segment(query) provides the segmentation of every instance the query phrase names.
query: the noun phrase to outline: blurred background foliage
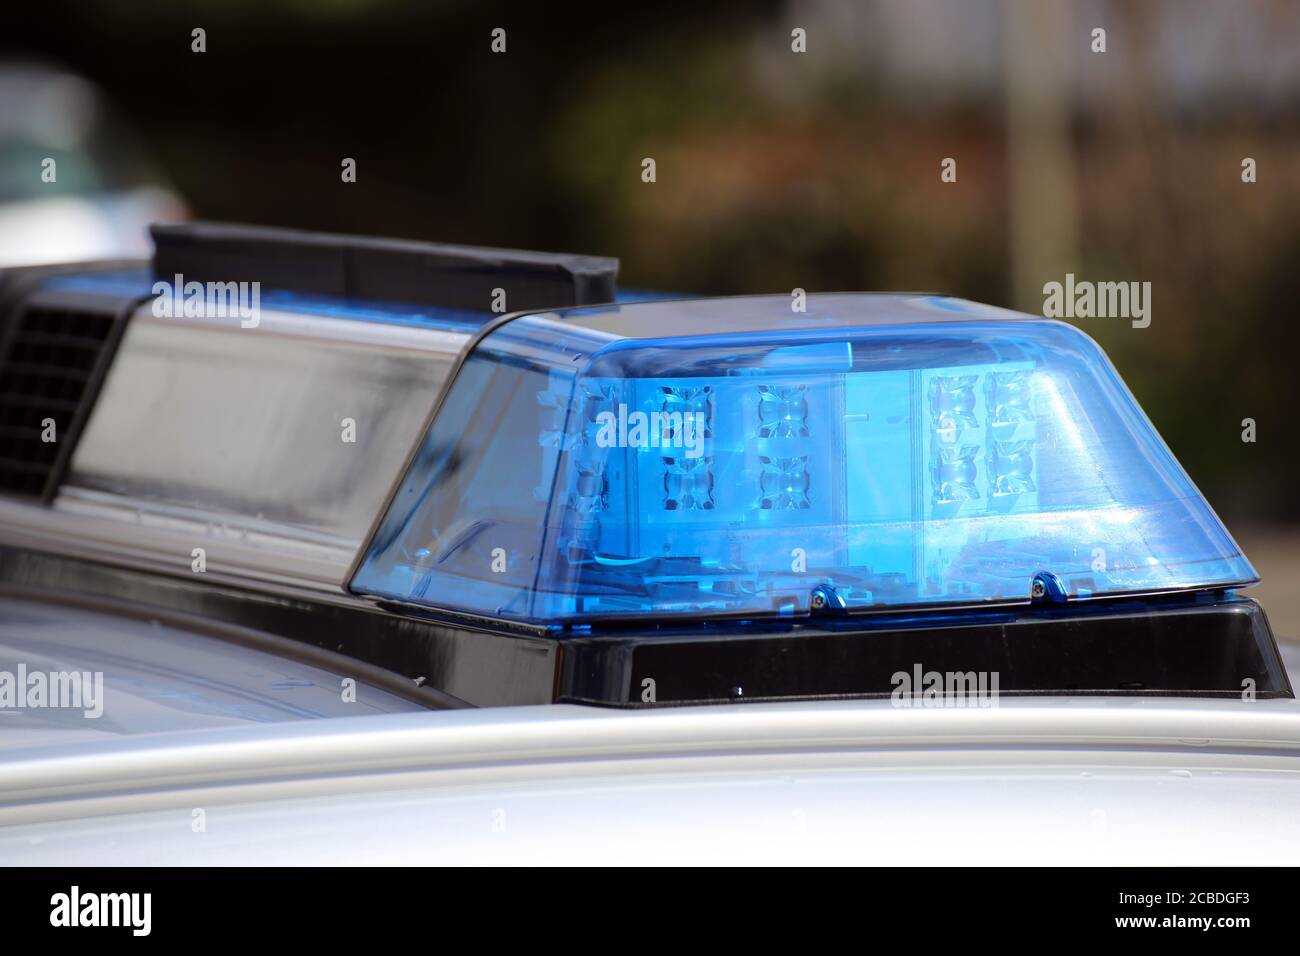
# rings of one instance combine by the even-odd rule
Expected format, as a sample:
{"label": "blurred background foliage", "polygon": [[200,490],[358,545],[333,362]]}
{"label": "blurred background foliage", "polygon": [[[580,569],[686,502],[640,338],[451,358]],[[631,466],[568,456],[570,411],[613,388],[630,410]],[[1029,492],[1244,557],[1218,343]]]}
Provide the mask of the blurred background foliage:
{"label": "blurred background foliage", "polygon": [[[1293,403],[1299,350],[1291,333],[1300,288],[1300,4],[1294,0],[1145,0],[916,0],[615,4],[365,0],[105,0],[45,2],[7,10],[0,59],[51,63],[91,79],[145,143],[196,217],[619,256],[624,286],[713,294],[831,290],[930,290],[1040,312],[1043,283],[1065,278],[1151,281],[1153,324],[1144,330],[1112,318],[1076,321],[1103,344],[1177,455],[1233,527],[1300,520]],[[358,183],[340,184],[341,158],[358,160]],[[491,29],[507,29],[507,55],[489,51]],[[207,53],[190,53],[191,28],[207,30]],[[958,182],[940,183],[942,158],[957,159]],[[790,30],[807,30],[807,54],[791,53]],[[1258,183],[1241,183],[1241,160],[1258,161]],[[642,158],[657,160],[657,183],[641,183]],[[1239,440],[1245,417],[1258,421],[1258,443]],[[1091,52],[1093,27],[1107,29],[1107,52]]]}

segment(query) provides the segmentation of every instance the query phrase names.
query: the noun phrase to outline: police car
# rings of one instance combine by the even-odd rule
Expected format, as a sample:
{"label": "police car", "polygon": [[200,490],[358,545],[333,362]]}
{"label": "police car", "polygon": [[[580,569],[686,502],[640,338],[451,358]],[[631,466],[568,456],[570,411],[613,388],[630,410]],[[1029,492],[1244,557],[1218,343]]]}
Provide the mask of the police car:
{"label": "police car", "polygon": [[619,293],[616,260],[196,223],[154,227],[154,259],[15,269],[0,274],[0,857],[11,863],[779,863],[788,862],[1293,863],[1300,859],[1300,710],[1264,610],[1244,592],[1258,576],[1095,343],[1071,325],[936,295],[836,294],[689,299]]}

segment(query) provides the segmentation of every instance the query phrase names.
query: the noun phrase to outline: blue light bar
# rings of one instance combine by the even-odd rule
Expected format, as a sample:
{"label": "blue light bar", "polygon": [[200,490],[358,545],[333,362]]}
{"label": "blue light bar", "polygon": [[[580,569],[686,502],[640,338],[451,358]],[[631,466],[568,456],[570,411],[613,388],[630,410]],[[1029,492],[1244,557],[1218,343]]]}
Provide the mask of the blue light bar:
{"label": "blue light bar", "polygon": [[803,313],[782,296],[635,303],[525,315],[500,325],[480,340],[463,363],[358,566],[353,591],[451,612],[554,628],[615,618],[799,615],[827,607],[855,611],[1028,602],[1036,575],[1053,583],[1048,596],[1077,599],[1237,586],[1257,580],[1254,570],[1152,427],[1096,343],[1069,325],[955,300],[922,296],[825,295],[809,297]]}

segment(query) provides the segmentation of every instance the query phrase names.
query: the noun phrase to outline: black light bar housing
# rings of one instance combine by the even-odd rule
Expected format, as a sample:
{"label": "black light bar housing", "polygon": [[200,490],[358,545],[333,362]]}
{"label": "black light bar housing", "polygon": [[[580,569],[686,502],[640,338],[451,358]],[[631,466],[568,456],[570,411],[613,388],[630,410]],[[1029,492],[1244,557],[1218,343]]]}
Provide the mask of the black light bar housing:
{"label": "black light bar housing", "polygon": [[610,258],[329,234],[267,227],[199,222],[155,225],[150,229],[156,247],[152,265],[155,278],[170,281],[178,274],[198,282],[256,281],[267,287],[336,298],[421,304],[441,308],[488,311],[495,289],[504,289],[510,311],[602,303],[615,300],[618,259]]}

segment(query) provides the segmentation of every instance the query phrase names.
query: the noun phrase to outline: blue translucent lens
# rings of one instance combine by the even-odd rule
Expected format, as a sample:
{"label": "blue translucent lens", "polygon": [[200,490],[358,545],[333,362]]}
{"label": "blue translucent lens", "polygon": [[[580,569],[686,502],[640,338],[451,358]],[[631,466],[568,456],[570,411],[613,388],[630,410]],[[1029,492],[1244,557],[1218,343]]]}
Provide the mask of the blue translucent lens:
{"label": "blue translucent lens", "polygon": [[814,588],[828,586],[849,610],[1027,601],[1036,572],[1055,573],[1072,598],[1237,585],[1257,578],[1250,565],[1150,425],[1095,343],[1070,326],[948,299],[895,296],[812,296],[801,314],[783,297],[652,302],[524,316],[489,333],[465,361],[365,554],[353,590],[446,610],[552,626],[609,618],[806,613]]}

